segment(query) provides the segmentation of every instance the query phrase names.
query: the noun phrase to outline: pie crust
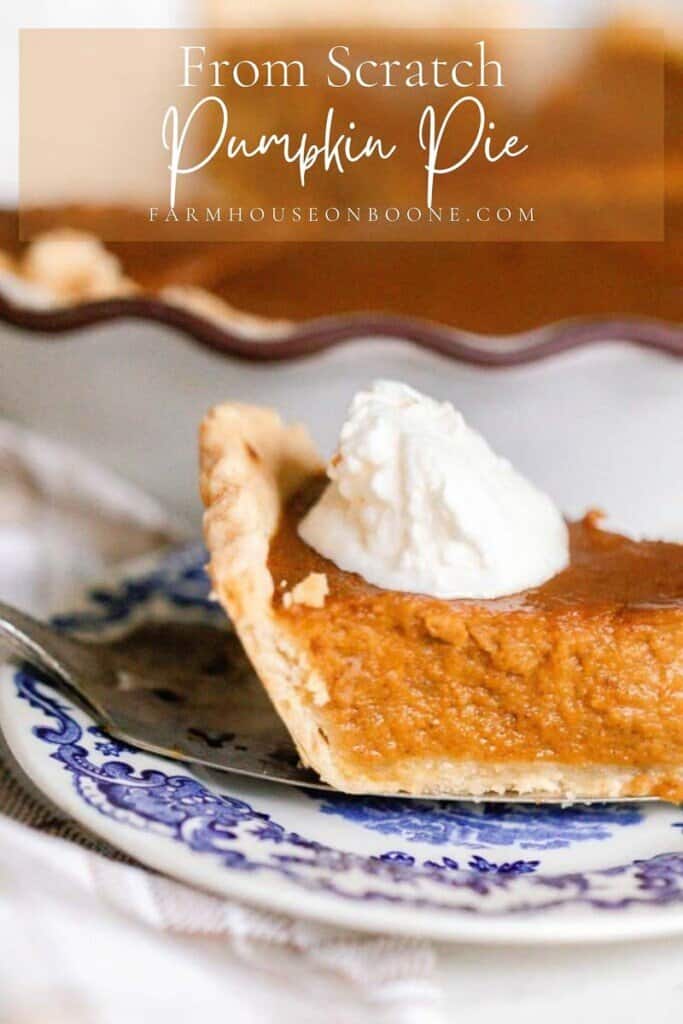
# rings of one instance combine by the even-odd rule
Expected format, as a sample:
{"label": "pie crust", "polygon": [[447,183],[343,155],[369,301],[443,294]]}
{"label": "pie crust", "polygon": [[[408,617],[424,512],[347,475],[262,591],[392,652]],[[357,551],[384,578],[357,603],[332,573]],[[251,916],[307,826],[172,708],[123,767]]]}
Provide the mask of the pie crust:
{"label": "pie crust", "polygon": [[209,571],[214,593],[234,624],[243,645],[277,711],[291,733],[303,763],[314,768],[324,780],[343,789],[347,781],[325,737],[322,710],[327,696],[325,682],[310,666],[306,654],[278,624],[273,606],[274,584],[267,565],[271,537],[275,534],[285,502],[310,475],[320,472],[324,466],[303,426],[286,426],[273,410],[238,404],[227,404],[214,408],[206,417],[200,430],[200,490],[205,507],[204,532],[210,554]]}

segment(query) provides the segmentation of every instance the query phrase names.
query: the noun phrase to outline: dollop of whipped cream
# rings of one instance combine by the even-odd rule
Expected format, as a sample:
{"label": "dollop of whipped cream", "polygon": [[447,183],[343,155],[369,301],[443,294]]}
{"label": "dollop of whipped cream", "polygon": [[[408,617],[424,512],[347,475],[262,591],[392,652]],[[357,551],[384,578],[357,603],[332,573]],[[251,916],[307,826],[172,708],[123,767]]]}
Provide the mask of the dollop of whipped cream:
{"label": "dollop of whipped cream", "polygon": [[550,498],[518,473],[508,461],[494,453],[482,436],[468,426],[461,414],[449,402],[438,402],[401,383],[380,381],[354,398],[341,433],[338,450],[327,468],[330,484],[300,523],[299,532],[304,541],[343,570],[354,572],[381,588],[420,593],[441,598],[496,598],[539,585],[566,567],[569,560],[568,530],[562,516]]}

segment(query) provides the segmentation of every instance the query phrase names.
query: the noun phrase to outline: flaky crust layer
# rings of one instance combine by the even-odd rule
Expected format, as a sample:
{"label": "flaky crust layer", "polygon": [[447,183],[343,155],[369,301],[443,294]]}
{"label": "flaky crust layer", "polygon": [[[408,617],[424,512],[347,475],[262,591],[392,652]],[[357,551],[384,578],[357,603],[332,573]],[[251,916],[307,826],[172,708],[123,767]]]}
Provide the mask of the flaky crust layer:
{"label": "flaky crust layer", "polygon": [[268,566],[269,547],[285,503],[304,481],[324,467],[306,430],[301,426],[288,426],[270,409],[238,404],[226,404],[213,408],[204,420],[200,431],[201,494],[205,506],[204,529],[210,556],[209,570],[214,592],[232,620],[245,649],[277,711],[291,733],[303,763],[313,768],[328,784],[349,793],[394,793],[477,796],[510,794],[553,797],[566,800],[652,794],[667,797],[673,788],[680,789],[683,779],[677,772],[649,770],[645,773],[628,767],[583,766],[543,763],[479,763],[451,758],[411,758],[373,768],[372,776],[345,762],[344,753],[330,741],[325,727],[326,681],[310,664],[304,645],[285,629],[273,611],[274,584]]}
{"label": "flaky crust layer", "polygon": [[200,433],[200,491],[205,506],[204,533],[210,555],[209,572],[215,594],[231,618],[246,651],[274,705],[292,735],[303,763],[314,768],[325,780],[336,785],[340,780],[334,766],[334,757],[324,736],[319,709],[326,699],[325,683],[312,669],[305,654],[277,624],[272,608],[273,583],[267,564],[270,540],[277,527],[283,503],[310,475],[324,468],[304,427],[286,426],[272,410],[239,404],[227,404],[212,409],[203,422]]}

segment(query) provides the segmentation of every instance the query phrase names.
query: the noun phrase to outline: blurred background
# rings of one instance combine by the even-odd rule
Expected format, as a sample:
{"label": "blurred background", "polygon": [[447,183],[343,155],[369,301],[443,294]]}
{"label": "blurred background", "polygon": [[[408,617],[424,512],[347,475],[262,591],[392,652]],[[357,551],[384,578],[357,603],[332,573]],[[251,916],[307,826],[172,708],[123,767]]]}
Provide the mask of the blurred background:
{"label": "blurred background", "polygon": [[[575,146],[580,142],[585,104],[590,103],[597,126],[611,142],[624,137],[643,83],[660,57],[651,49],[648,27],[663,26],[666,43],[666,241],[634,243],[475,243],[253,244],[177,244],[161,246],[113,245],[131,279],[153,289],[172,283],[203,286],[239,309],[270,317],[298,318],[369,309],[410,314],[486,333],[509,333],[568,316],[629,313],[679,320],[683,300],[683,8],[678,0],[541,0],[422,0],[418,3],[379,0],[341,5],[307,0],[260,0],[247,6],[228,0],[191,0],[130,2],[66,3],[8,0],[0,11],[0,85],[2,89],[0,151],[0,247],[16,254],[17,152],[17,30],[19,26],[214,26],[218,37],[226,26],[270,25],[276,33],[303,31],[340,23],[359,34],[417,25],[436,36],[444,26],[583,27],[594,29],[584,50],[559,70],[553,63],[527,70],[535,117],[534,146]],[[659,184],[660,167],[639,164],[635,169],[616,165],[610,170],[615,189],[630,190],[634,207]],[[50,212],[45,225],[74,226],[97,233],[105,211],[87,200]],[[586,204],[609,202],[610,178],[592,195],[590,182],[558,181],[554,172],[537,185],[547,202],[563,189],[583,187]],[[608,82],[623,82],[620,103],[599,102]],[[552,138],[555,125],[562,125],[562,138]],[[112,203],[118,194],[112,181]]]}
{"label": "blurred background", "polygon": [[[568,318],[638,316],[680,323],[683,306],[683,7],[680,0],[413,0],[367,0],[343,5],[309,0],[261,0],[245,5],[228,0],[53,2],[4,0],[0,14],[0,290],[40,306],[154,292],[256,338],[282,338],[294,321],[365,311],[420,317],[485,335],[488,346],[506,345],[500,337]],[[54,235],[27,248],[17,234],[17,88],[19,27],[163,26],[212,28],[218,39],[229,39],[228,25],[261,25],[278,34],[304,32],[341,22],[360,36],[415,25],[439,39],[444,26],[526,28],[583,27],[591,30],[584,45],[559,68],[551,61],[527,69],[529,107],[539,146],[578,146],[588,104],[595,131],[610,142],[627,140],[635,107],[662,54],[651,46],[650,28],[660,26],[665,40],[665,238],[655,242],[251,242],[99,243],[107,181],[97,203],[90,198],[46,211],[45,229],[78,229],[80,235]],[[639,352],[627,357],[634,375],[620,375],[587,354],[577,366],[570,396],[564,361],[556,360],[547,374],[538,368],[487,374],[440,359],[388,342],[351,346],[307,362],[246,364],[198,348],[167,325],[132,319],[53,336],[0,324],[0,417],[75,448],[144,489],[198,529],[195,436],[198,422],[210,403],[234,397],[276,405],[285,415],[308,420],[321,443],[329,449],[353,385],[362,386],[370,376],[395,376],[455,401],[501,450],[552,491],[568,511],[581,511],[586,502],[632,503],[634,524],[651,520],[650,509],[635,509],[631,476],[621,456],[626,429],[631,451],[641,451],[642,472],[662,476],[647,450],[648,438],[628,406],[642,397],[645,410],[674,407],[678,382],[673,372],[666,387],[650,382]],[[624,163],[605,166],[599,193],[588,179],[578,198],[589,204],[609,201],[611,185],[637,205],[661,183],[660,161],[633,163],[623,145]],[[580,488],[564,467],[579,451],[587,469]],[[567,186],[557,172],[537,183],[547,199]],[[606,434],[604,410],[623,408],[617,432],[615,411]],[[603,448],[594,452],[592,440],[599,429],[606,435]],[[537,427],[560,409],[552,430]],[[563,125],[563,139],[552,135],[556,124]],[[110,181],[113,203],[118,182]]]}

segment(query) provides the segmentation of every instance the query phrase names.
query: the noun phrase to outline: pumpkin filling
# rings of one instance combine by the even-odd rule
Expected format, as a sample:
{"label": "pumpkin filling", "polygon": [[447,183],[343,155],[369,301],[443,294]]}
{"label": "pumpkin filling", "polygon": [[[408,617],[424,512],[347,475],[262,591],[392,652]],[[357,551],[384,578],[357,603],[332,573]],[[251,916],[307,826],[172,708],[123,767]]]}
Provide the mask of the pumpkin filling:
{"label": "pumpkin filling", "polygon": [[[343,571],[305,544],[296,531],[299,521],[319,496],[327,480],[322,476],[311,479],[286,506],[269,551],[269,567],[274,583],[274,611],[280,625],[294,635],[326,682],[328,698],[322,709],[326,733],[349,765],[372,777],[399,760],[452,758],[487,763],[530,763],[622,767],[649,774],[649,793],[654,770],[660,777],[656,792],[673,800],[683,796],[683,544],[635,541],[599,528],[595,514],[570,525],[571,565],[540,587],[499,599],[446,600],[377,588],[355,574]],[[284,599],[286,593],[313,574],[325,575],[328,590],[320,607]]]}

